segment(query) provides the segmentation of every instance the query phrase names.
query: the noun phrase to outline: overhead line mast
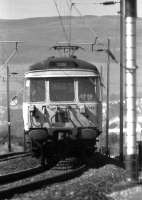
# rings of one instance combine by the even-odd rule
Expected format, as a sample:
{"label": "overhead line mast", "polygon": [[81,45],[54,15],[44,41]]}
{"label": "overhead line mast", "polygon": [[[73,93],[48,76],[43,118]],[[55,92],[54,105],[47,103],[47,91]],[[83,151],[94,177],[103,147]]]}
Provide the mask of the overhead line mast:
{"label": "overhead line mast", "polygon": [[119,109],[120,121],[120,136],[119,141],[120,139],[119,144],[119,157],[122,162],[123,162],[124,158],[123,146],[124,142],[122,141],[124,141],[123,136],[123,109],[124,111],[123,106],[123,93],[124,89],[123,91],[124,85],[124,63],[123,65],[124,61],[124,0],[120,0],[120,105]]}
{"label": "overhead line mast", "polygon": [[15,48],[13,49],[11,53],[7,58],[3,64],[2,66],[6,66],[6,71],[7,83],[6,87],[7,99],[7,117],[8,133],[8,149],[10,153],[12,149],[11,148],[11,126],[10,111],[10,103],[9,98],[10,94],[9,81],[9,63],[16,54],[18,50],[18,44],[20,43],[24,43],[21,41],[0,41],[0,45],[2,43],[6,44],[4,43],[10,44],[8,43],[13,43],[15,44]]}
{"label": "overhead line mast", "polygon": [[129,175],[128,180],[134,182],[132,181],[137,181],[138,177],[137,166],[137,159],[136,138],[136,68],[137,70],[136,61],[136,27],[137,7],[137,1],[135,0],[125,0],[125,22],[126,34],[125,38],[126,46],[126,66],[125,70],[126,76],[126,125],[127,129],[126,134],[126,157],[125,162],[126,168],[129,173]]}

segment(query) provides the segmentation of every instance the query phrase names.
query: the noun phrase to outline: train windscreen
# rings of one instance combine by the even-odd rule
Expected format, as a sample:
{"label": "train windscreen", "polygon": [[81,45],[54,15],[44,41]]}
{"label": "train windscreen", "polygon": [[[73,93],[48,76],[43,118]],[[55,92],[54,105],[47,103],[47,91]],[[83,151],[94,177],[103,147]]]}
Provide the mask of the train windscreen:
{"label": "train windscreen", "polygon": [[40,102],[45,101],[45,80],[40,78],[34,78],[26,80],[25,85],[25,101],[36,102]]}
{"label": "train windscreen", "polygon": [[97,100],[99,97],[98,81],[98,79],[96,78],[85,77],[83,78],[79,78],[78,81],[78,94],[79,100],[80,102],[91,101]]}
{"label": "train windscreen", "polygon": [[53,78],[49,80],[49,84],[50,98],[51,101],[74,101],[74,79],[70,78]]}

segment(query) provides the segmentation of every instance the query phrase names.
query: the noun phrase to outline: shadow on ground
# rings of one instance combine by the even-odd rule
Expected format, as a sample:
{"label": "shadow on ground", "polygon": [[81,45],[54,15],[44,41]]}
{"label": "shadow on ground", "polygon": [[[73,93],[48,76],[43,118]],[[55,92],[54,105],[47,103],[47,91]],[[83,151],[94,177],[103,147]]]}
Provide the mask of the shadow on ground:
{"label": "shadow on ground", "polygon": [[112,158],[102,154],[98,152],[97,152],[93,155],[89,156],[85,158],[85,163],[87,164],[88,168],[99,168],[104,166],[105,165],[109,164],[117,166],[121,168],[124,168],[124,163],[122,162],[117,158]]}

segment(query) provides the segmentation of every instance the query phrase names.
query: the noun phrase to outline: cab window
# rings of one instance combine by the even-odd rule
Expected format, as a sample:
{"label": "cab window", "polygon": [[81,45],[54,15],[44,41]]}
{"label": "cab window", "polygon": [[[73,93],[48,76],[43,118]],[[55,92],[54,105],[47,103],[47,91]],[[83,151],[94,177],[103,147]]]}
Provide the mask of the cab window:
{"label": "cab window", "polygon": [[86,77],[84,78],[79,78],[78,81],[78,97],[80,102],[91,101],[97,100],[99,94],[97,93],[98,89],[97,90],[98,86],[97,79],[95,78]]}
{"label": "cab window", "polygon": [[31,79],[30,84],[30,101],[33,102],[38,102],[45,101],[45,81],[44,79],[36,78],[35,79]]}
{"label": "cab window", "polygon": [[74,101],[74,79],[70,78],[53,78],[49,80],[49,84],[50,98],[51,101]]}

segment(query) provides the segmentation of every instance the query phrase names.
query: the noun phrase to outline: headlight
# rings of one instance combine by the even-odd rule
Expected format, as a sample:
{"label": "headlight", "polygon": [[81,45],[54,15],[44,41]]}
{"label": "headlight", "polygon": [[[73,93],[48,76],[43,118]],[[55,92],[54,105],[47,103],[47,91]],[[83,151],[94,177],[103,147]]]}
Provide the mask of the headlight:
{"label": "headlight", "polygon": [[80,109],[80,113],[83,114],[85,113],[85,107],[86,106],[82,105],[78,108]]}

